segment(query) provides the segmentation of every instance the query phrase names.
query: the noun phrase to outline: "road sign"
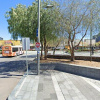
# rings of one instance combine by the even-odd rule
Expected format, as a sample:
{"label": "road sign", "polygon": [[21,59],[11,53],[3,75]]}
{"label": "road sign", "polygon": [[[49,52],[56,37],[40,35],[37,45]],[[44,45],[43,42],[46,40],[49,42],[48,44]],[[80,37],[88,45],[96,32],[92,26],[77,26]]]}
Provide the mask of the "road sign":
{"label": "road sign", "polygon": [[23,50],[27,50],[30,49],[30,38],[24,37],[26,38],[22,38],[22,42]]}
{"label": "road sign", "polygon": [[36,37],[38,37],[38,28],[36,31]]}
{"label": "road sign", "polygon": [[40,43],[38,42],[37,41],[35,45],[37,49],[38,48],[40,47]]}

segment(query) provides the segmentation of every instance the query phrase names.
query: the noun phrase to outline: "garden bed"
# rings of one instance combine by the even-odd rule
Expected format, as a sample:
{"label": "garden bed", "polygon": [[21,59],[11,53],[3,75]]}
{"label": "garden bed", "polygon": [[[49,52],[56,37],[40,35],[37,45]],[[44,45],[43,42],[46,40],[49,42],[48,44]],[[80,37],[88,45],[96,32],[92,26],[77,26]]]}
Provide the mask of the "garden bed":
{"label": "garden bed", "polygon": [[[95,57],[91,56],[93,57],[87,56],[75,56],[75,60],[81,60],[92,61],[90,60],[100,62],[100,57]],[[70,59],[71,56],[69,55],[47,55],[47,59],[48,58],[61,59]]]}
{"label": "garden bed", "polygon": [[71,61],[67,59],[59,59],[47,58],[47,60],[42,60],[39,62],[43,63],[47,63],[56,62],[60,62],[65,63],[78,65],[87,66],[96,67],[100,67],[100,62],[91,61],[90,63],[90,61],[80,60]]}

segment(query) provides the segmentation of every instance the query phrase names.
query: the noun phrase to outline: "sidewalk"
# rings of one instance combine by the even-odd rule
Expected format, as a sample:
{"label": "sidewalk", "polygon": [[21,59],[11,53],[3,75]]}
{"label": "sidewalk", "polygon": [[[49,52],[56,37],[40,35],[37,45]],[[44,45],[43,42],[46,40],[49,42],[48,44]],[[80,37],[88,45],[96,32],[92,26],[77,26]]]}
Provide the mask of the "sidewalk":
{"label": "sidewalk", "polygon": [[17,91],[15,92],[13,91],[9,97],[8,100],[100,100],[100,81],[92,79],[86,78],[79,76],[63,72],[51,70],[47,71],[42,71],[40,75],[32,75],[32,74],[24,78],[20,85],[17,85]]}

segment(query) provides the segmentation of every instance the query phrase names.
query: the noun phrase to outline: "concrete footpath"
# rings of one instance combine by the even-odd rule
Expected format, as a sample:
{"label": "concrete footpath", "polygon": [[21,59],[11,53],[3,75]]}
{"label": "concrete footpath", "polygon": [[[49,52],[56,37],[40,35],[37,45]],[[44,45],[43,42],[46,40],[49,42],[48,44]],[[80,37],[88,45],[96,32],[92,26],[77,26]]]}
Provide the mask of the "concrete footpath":
{"label": "concrete footpath", "polygon": [[41,71],[41,74],[39,75],[35,75],[31,73],[31,74],[26,77],[23,77],[23,78],[15,88],[10,95],[9,94],[8,100],[100,100],[100,81],[88,78],[82,77],[80,76],[67,73],[53,70],[47,70],[45,71]]}

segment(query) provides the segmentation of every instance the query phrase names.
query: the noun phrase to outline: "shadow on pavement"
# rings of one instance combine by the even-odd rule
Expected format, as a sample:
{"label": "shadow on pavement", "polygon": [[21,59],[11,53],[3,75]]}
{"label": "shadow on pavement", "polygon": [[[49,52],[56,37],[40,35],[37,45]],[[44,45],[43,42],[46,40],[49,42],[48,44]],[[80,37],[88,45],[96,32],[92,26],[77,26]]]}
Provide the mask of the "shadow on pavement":
{"label": "shadow on pavement", "polygon": [[[27,55],[27,58],[35,58],[37,56],[35,55]],[[20,58],[26,58],[26,54],[25,56],[21,56]]]}
{"label": "shadow on pavement", "polygon": [[2,79],[7,78],[12,78],[21,79],[17,77],[13,77],[3,76],[1,77],[0,78],[4,78]]}
{"label": "shadow on pavement", "polygon": [[[12,61],[5,63],[6,62],[1,62],[4,63],[0,65],[0,76],[3,72],[5,74],[9,74],[6,72],[25,72],[26,68],[26,60],[20,60],[18,61]],[[28,62],[29,62],[29,61],[28,60]]]}
{"label": "shadow on pavement", "polygon": [[15,75],[17,74],[5,73],[5,72],[1,74],[0,75],[2,75],[13,76],[24,76],[22,75],[17,75],[19,74]]}
{"label": "shadow on pavement", "polygon": [[16,56],[7,56],[9,57],[4,56],[0,56],[0,58],[12,58]]}

